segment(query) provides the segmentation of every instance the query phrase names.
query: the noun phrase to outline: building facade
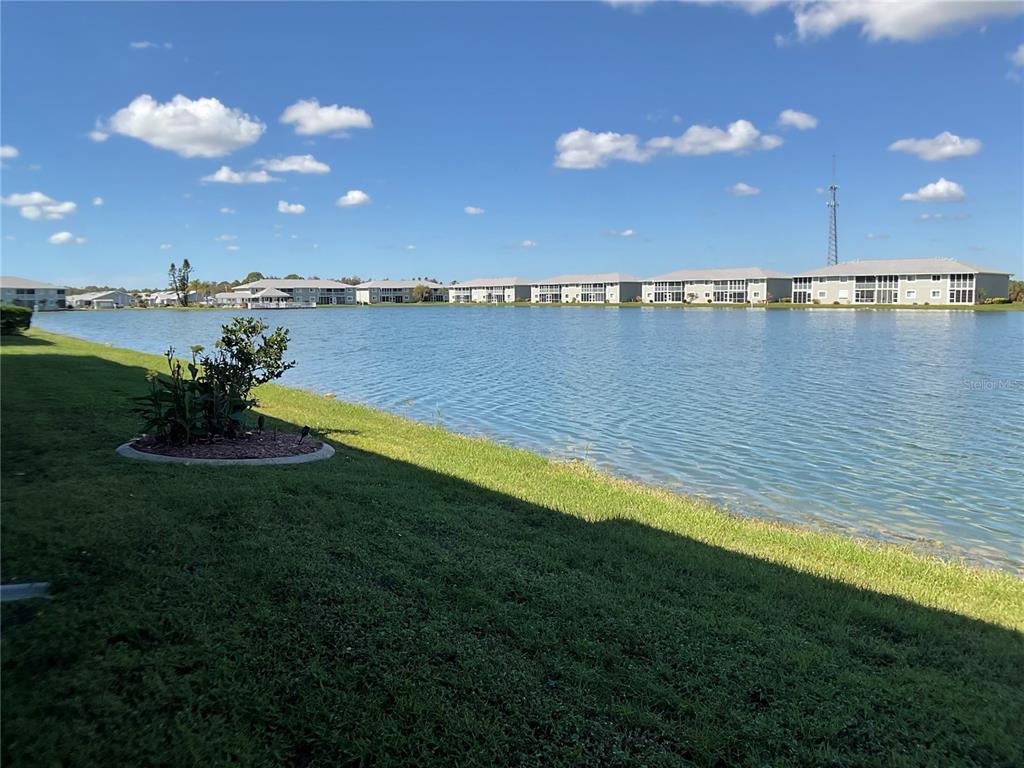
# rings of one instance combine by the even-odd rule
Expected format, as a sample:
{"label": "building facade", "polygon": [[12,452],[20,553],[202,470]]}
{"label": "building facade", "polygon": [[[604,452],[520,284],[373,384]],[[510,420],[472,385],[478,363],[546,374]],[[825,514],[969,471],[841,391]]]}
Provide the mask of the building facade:
{"label": "building facade", "polygon": [[492,304],[530,301],[531,281],[517,277],[507,278],[480,278],[456,284],[448,287],[448,301],[452,303],[488,303]]}
{"label": "building facade", "polygon": [[0,280],[0,303],[20,306],[40,311],[47,311],[67,308],[66,288],[43,282],[12,276],[2,276]]}
{"label": "building facade", "polygon": [[907,259],[903,260],[866,260],[849,262],[809,271],[794,277],[792,283],[792,302],[800,304],[862,305],[867,304],[892,305],[959,305],[980,303],[983,299],[993,297],[1008,297],[1010,274],[951,259]]}
{"label": "building facade", "polygon": [[730,303],[754,304],[765,303],[789,297],[791,290],[791,279],[782,273],[754,267],[746,268],[702,269],[680,270],[644,280],[641,299],[644,303],[663,304],[695,303],[699,304]]}
{"label": "building facade", "polygon": [[[279,279],[267,278],[240,285],[232,290],[237,293],[253,295],[269,288],[288,294],[296,305],[313,306],[356,304],[356,292],[354,286],[332,280],[310,279]],[[247,302],[243,297],[241,303]]]}
{"label": "building facade", "polygon": [[640,299],[642,282],[641,278],[617,272],[609,273],[562,275],[531,283],[530,288],[530,302],[535,303],[576,303],[591,304],[618,303],[636,301]]}
{"label": "building facade", "polygon": [[78,309],[116,309],[128,307],[134,303],[131,295],[124,291],[113,290],[109,291],[93,292],[66,296],[66,306]]}
{"label": "building facade", "polygon": [[440,284],[432,281],[400,280],[373,280],[355,286],[355,302],[359,304],[397,303],[414,303],[418,301],[416,287],[422,286],[428,289],[422,300],[429,303],[447,302],[447,289]]}

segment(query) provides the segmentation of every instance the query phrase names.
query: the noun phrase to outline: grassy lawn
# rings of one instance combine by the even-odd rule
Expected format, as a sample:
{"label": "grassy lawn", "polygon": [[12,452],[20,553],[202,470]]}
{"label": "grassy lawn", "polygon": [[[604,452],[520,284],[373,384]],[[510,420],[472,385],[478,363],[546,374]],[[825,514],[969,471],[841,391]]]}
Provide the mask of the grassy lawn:
{"label": "grassy lawn", "polygon": [[329,462],[292,467],[218,468],[130,463],[112,451],[137,430],[126,401],[145,389],[143,372],[161,359],[35,331],[22,338],[4,337],[0,367],[3,581],[52,581],[54,598],[2,606],[2,760],[9,765],[392,765],[1008,766],[1024,764],[1024,583],[1014,577],[931,560],[895,549],[730,516],[699,502],[305,392],[270,386],[260,392],[268,418],[319,429],[338,449]]}

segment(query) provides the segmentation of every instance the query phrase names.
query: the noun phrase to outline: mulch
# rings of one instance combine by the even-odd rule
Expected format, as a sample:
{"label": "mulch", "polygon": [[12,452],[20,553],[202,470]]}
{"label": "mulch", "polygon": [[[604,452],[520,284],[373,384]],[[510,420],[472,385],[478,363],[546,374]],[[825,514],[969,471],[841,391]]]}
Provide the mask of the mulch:
{"label": "mulch", "polygon": [[174,457],[201,459],[239,459],[278,458],[313,453],[321,448],[322,443],[308,436],[299,442],[299,435],[292,433],[281,433],[265,432],[261,434],[252,433],[236,439],[218,439],[211,443],[173,444],[159,441],[152,437],[144,437],[132,442],[132,447],[142,452]]}

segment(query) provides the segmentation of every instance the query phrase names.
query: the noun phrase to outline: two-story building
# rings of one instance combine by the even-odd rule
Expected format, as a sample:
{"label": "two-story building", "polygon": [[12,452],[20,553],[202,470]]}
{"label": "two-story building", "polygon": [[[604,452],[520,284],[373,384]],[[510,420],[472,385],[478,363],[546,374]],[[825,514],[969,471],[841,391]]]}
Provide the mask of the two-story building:
{"label": "two-story building", "polygon": [[642,278],[618,272],[579,274],[562,275],[531,283],[531,303],[579,303],[590,304],[631,302],[639,300],[641,294]]}
{"label": "two-story building", "polygon": [[984,298],[1008,296],[1010,274],[953,259],[896,259],[892,260],[863,260],[847,262],[801,273],[792,278],[792,302],[800,304],[960,305],[980,303]]}
{"label": "two-story building", "polygon": [[518,277],[507,277],[503,278],[479,278],[448,286],[448,301],[452,303],[503,303],[526,302],[530,301],[530,291],[531,281]]}
{"label": "two-story building", "polygon": [[690,303],[766,303],[789,297],[791,289],[791,278],[782,273],[755,267],[736,268],[686,269],[672,272],[644,280],[641,300],[646,303],[665,304]]}
{"label": "two-story building", "polygon": [[[332,280],[314,279],[287,279],[265,278],[234,287],[233,292],[243,294],[241,303],[245,304],[248,300],[244,298],[244,293],[253,296],[268,288],[283,292],[290,297],[293,306],[312,307],[328,305],[356,304],[356,287]],[[226,296],[223,301],[228,301]]]}
{"label": "two-story building", "polygon": [[12,276],[1,276],[0,281],[0,303],[26,307],[34,310],[43,311],[62,309],[66,308],[66,288],[43,282]]}
{"label": "two-story building", "polygon": [[[355,285],[355,300],[357,304],[398,303],[413,303],[418,301],[429,302],[447,302],[447,289],[439,283],[427,280],[374,280]],[[425,290],[416,291],[418,286]]]}

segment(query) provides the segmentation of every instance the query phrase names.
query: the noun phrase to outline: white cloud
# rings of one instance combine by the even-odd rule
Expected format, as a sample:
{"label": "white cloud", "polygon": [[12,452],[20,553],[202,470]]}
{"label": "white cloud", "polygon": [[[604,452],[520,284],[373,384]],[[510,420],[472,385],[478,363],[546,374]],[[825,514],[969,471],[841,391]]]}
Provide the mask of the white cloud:
{"label": "white cloud", "polygon": [[635,135],[610,132],[597,133],[581,128],[562,134],[556,141],[556,167],[571,169],[588,169],[604,167],[611,160],[622,160],[630,162],[644,162],[651,157],[652,151],[639,148],[639,138]]}
{"label": "white cloud", "polygon": [[62,220],[65,215],[73,213],[77,210],[77,204],[71,201],[59,202],[40,192],[36,191],[28,193],[15,193],[9,196],[0,198],[3,205],[20,208],[20,216],[29,220]]}
{"label": "white cloud", "polygon": [[806,130],[816,128],[818,124],[818,118],[810,114],[790,109],[785,109],[780,114],[777,123],[780,127],[792,127],[801,130]]}
{"label": "white cloud", "polygon": [[793,3],[792,7],[797,37],[801,40],[824,38],[846,25],[860,26],[862,36],[870,40],[917,41],[971,26],[982,27],[987,20],[1020,14],[1024,8],[1020,2],[979,2],[975,0],[903,0],[899,2],[880,2],[876,0],[846,0],[842,2],[816,1]]}
{"label": "white cloud", "polygon": [[404,246],[404,250],[408,251],[412,251],[416,250],[416,245],[412,244],[411,244]]}
{"label": "white cloud", "polygon": [[141,41],[137,42],[130,42],[129,44],[132,49],[141,50],[153,48],[161,48],[169,50],[173,48],[173,44],[169,42],[162,43],[162,45],[148,41]]}
{"label": "white cloud", "polygon": [[277,204],[277,210],[279,213],[292,214],[303,214],[306,210],[304,205],[295,203],[289,203],[283,200],[279,200]]}
{"label": "white cloud", "polygon": [[731,194],[737,197],[755,196],[760,195],[761,189],[743,182],[738,182],[729,189]]}
{"label": "white cloud", "polygon": [[937,181],[924,186],[914,193],[906,193],[901,196],[901,201],[936,202],[960,202],[967,198],[962,186],[955,182],[941,178]]}
{"label": "white cloud", "polygon": [[226,250],[234,252],[240,251],[240,247],[237,245],[227,245]]}
{"label": "white cloud", "polygon": [[5,159],[12,159],[18,157],[20,153],[18,149],[11,145],[2,145],[0,148],[0,158]]}
{"label": "white cloud", "polygon": [[336,205],[340,207],[352,207],[365,205],[371,202],[370,196],[366,193],[360,190],[350,190],[336,200]]}
{"label": "white cloud", "polygon": [[1019,67],[1024,67],[1024,43],[1021,43],[1016,50],[1008,55],[1013,65]]}
{"label": "white cloud", "polygon": [[55,245],[63,245],[71,243],[84,244],[87,239],[80,237],[75,237],[71,232],[61,231],[49,237],[48,242]]}
{"label": "white cloud", "polygon": [[100,143],[105,142],[109,137],[109,132],[105,130],[101,120],[96,120],[93,130],[89,132],[88,136],[93,142]]}
{"label": "white cloud", "polygon": [[222,234],[213,239],[216,241],[223,242],[236,240],[239,236],[232,234]]}
{"label": "white cloud", "polygon": [[537,242],[530,240],[524,240],[518,243],[518,247],[523,248],[532,248],[537,246]]}
{"label": "white cloud", "polygon": [[93,206],[100,206],[104,205],[104,199],[99,196],[95,196],[92,201]]}
{"label": "white cloud", "polygon": [[632,237],[636,234],[635,230],[631,228],[628,228],[621,231],[617,232],[618,236],[623,237]]}
{"label": "white cloud", "polygon": [[216,172],[210,175],[202,177],[200,181],[209,182],[237,184],[259,184],[280,181],[280,179],[269,175],[265,170],[253,171],[235,171],[226,165],[220,167]]}
{"label": "white cloud", "polygon": [[471,215],[481,215],[485,213],[485,209],[479,207],[473,206],[465,206],[464,209],[464,213]]}
{"label": "white cloud", "polygon": [[18,207],[30,205],[40,205],[54,203],[55,201],[47,195],[37,191],[27,193],[17,193],[4,197],[0,197],[0,201],[4,205],[14,207]]}
{"label": "white cloud", "polygon": [[958,220],[956,221],[970,219],[970,214],[927,213],[923,213],[918,216],[919,221]]}
{"label": "white cloud", "polygon": [[881,240],[885,240],[890,238],[889,234],[885,233],[868,233],[864,238],[870,241]]}
{"label": "white cloud", "polygon": [[282,158],[263,160],[257,160],[256,164],[271,172],[292,172],[306,174],[326,174],[331,170],[329,165],[317,160],[310,154],[304,155],[295,155]]}
{"label": "white cloud", "polygon": [[220,157],[255,143],[267,129],[264,124],[237,109],[229,108],[215,98],[190,99],[180,94],[164,104],[158,103],[149,94],[143,94],[113,115],[104,127],[96,129],[100,133],[116,133],[138,139],[156,147],[173,151],[183,157]]}
{"label": "white cloud", "polygon": [[286,108],[279,120],[285,124],[294,124],[296,133],[302,135],[332,134],[337,135],[346,135],[345,132],[354,128],[372,128],[372,119],[366,111],[354,107],[334,105],[321,106],[317,98],[306,100],[300,100]]}
{"label": "white cloud", "polygon": [[236,212],[234,209],[227,207],[222,207],[219,209],[219,213],[224,214],[233,214]]}
{"label": "white cloud", "polygon": [[701,156],[719,153],[742,153],[758,149],[769,150],[779,146],[784,142],[781,138],[772,134],[764,135],[749,121],[741,119],[729,124],[725,130],[714,126],[692,125],[679,137],[660,137],[649,140],[646,146],[659,150],[666,150],[679,155]]}
{"label": "white cloud", "polygon": [[170,250],[173,246],[172,244],[168,243],[163,243],[159,245],[160,250],[167,251],[165,250]]}
{"label": "white cloud", "polygon": [[937,161],[974,155],[982,149],[981,140],[969,138],[964,139],[947,131],[943,131],[931,139],[902,139],[894,142],[887,148],[891,151],[900,151],[915,155],[920,158],[927,161]]}

